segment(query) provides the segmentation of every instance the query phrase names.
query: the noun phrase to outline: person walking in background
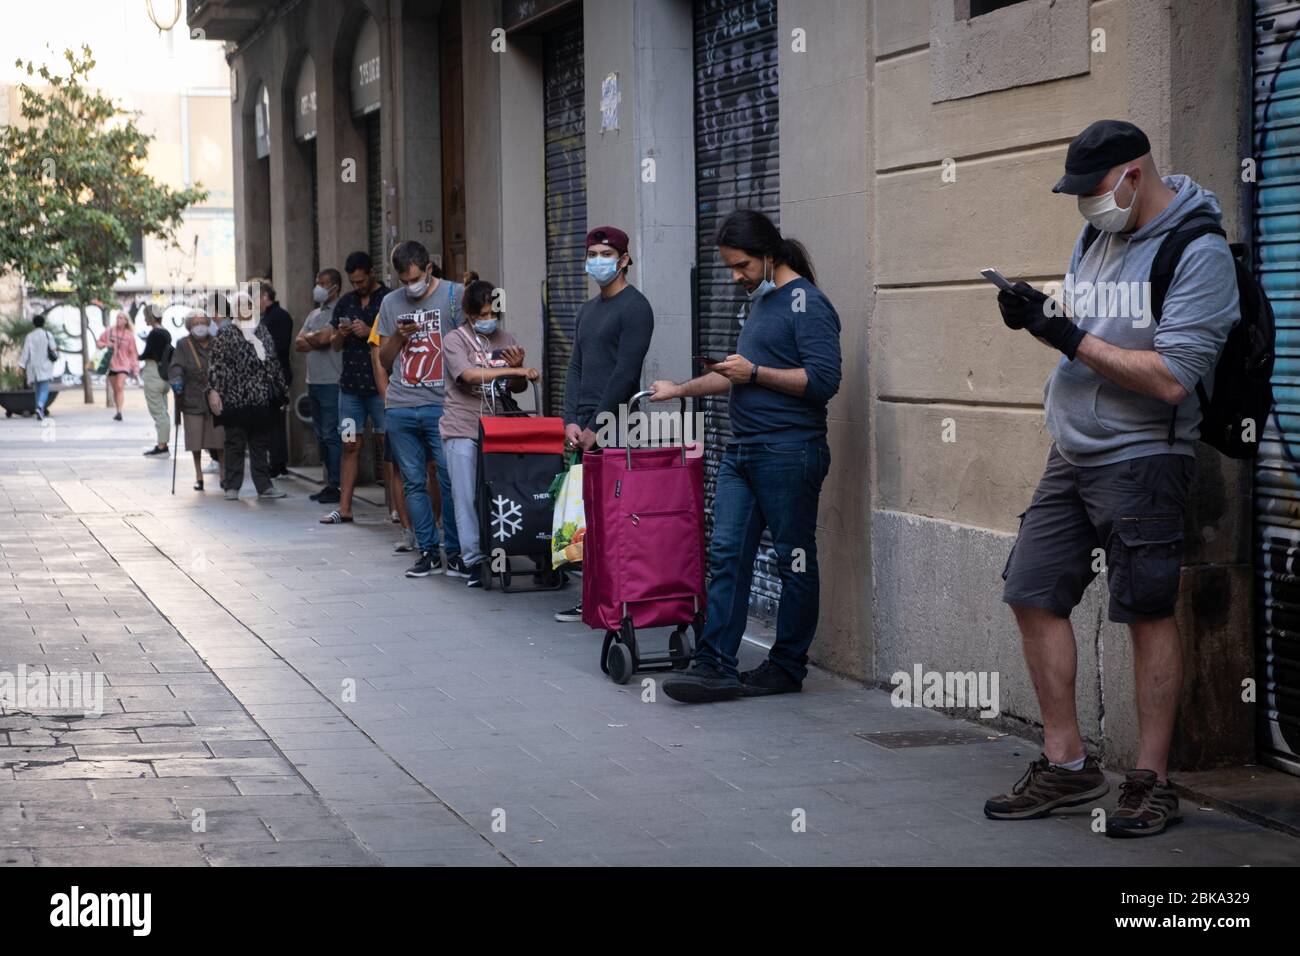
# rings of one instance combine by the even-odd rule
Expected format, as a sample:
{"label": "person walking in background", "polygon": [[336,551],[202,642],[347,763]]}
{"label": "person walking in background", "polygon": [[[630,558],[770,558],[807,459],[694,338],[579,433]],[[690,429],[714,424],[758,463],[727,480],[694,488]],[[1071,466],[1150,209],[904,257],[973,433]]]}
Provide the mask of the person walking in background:
{"label": "person walking in background", "polygon": [[[209,378],[209,399],[216,423],[225,427],[223,464],[225,500],[237,500],[243,483],[245,454],[249,457],[254,485],[260,498],[282,498],[287,495],[272,483],[270,471],[270,443],[275,420],[282,414],[287,398],[282,366],[275,352],[274,341],[269,332],[249,310],[250,314],[239,314],[219,331],[213,344]],[[212,315],[228,315],[230,307],[224,296],[214,292],[208,312]]]}
{"label": "person walking in background", "polygon": [[[596,419],[602,412],[617,415],[639,388],[642,368],[654,328],[653,310],[645,296],[627,281],[627,272],[632,265],[626,232],[606,225],[590,231],[586,237],[586,271],[598,285],[599,293],[579,307],[564,395],[565,448],[570,451],[588,451],[596,446]],[[555,612],[555,620],[562,622],[582,621],[581,600],[574,607]]]}
{"label": "person walking in background", "polygon": [[168,378],[183,420],[186,449],[191,450],[195,471],[194,491],[203,491],[202,450],[206,448],[214,460],[220,463],[225,439],[224,429],[217,425],[207,400],[212,343],[216,322],[199,310],[193,310],[186,319],[187,336],[175,347],[168,371]]}
{"label": "person walking in background", "polygon": [[[269,280],[256,280],[259,290],[260,325],[269,332],[274,343],[276,357],[281,366],[286,392],[293,382],[293,373],[291,361],[291,348],[293,336],[293,320],[287,311],[278,303],[276,291]],[[277,477],[288,473],[287,464],[288,454],[286,417],[283,411],[276,415],[272,424],[270,457],[271,477]]]}
{"label": "person walking in background", "polygon": [[153,304],[146,304],[143,309],[147,330],[144,350],[140,357],[143,384],[147,407],[155,425],[156,433],[156,445],[143,454],[147,457],[168,457],[170,453],[168,441],[171,423],[169,415],[167,397],[169,389],[167,370],[170,364],[172,353],[171,334],[162,326],[162,314]]}
{"label": "person walking in background", "polygon": [[337,300],[331,320],[333,329],[332,348],[341,354],[339,385],[339,427],[341,440],[340,489],[339,507],[320,519],[321,524],[352,523],[353,496],[358,477],[360,452],[366,421],[370,420],[376,443],[383,446],[386,419],[383,399],[378,390],[368,339],[382,300],[391,291],[374,277],[372,260],[365,251],[354,251],[347,256],[345,272],[352,289]]}
{"label": "person walking in background", "polygon": [[317,274],[312,296],[318,307],[308,314],[303,327],[294,341],[294,349],[306,355],[308,394],[312,418],[312,424],[325,474],[325,487],[309,496],[313,500],[324,503],[340,502],[340,475],[341,441],[339,433],[339,381],[342,365],[342,353],[334,350],[332,342],[334,334],[332,323],[334,308],[340,296],[342,279],[337,269],[325,269]]}
{"label": "person walking in background", "polygon": [[127,377],[136,378],[140,377],[140,361],[129,317],[124,312],[119,310],[112,321],[97,338],[97,347],[109,349],[107,373],[108,384],[115,409],[114,421],[121,421],[124,402],[124,389]]}
{"label": "person walking in background", "polygon": [[52,334],[44,328],[46,317],[39,315],[32,319],[34,329],[25,337],[18,363],[20,372],[24,372],[27,384],[35,390],[36,418],[43,420],[49,399],[50,388],[54,373],[54,364],[57,359],[58,349]]}

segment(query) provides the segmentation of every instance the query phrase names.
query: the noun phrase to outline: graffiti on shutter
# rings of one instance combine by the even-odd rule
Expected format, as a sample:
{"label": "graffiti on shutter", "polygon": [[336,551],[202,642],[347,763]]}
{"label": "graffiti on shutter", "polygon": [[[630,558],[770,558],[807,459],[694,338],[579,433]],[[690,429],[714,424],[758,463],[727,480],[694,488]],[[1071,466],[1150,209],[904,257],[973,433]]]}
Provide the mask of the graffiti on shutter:
{"label": "graffiti on shutter", "polygon": [[1257,172],[1254,243],[1257,270],[1275,311],[1277,343],[1273,384],[1277,407],[1263,433],[1255,474],[1257,679],[1256,709],[1259,721],[1261,759],[1300,774],[1300,468],[1294,462],[1300,460],[1300,9],[1293,3],[1257,0],[1255,27],[1254,123]]}
{"label": "graffiti on shutter", "polygon": [[[697,338],[695,354],[725,355],[734,353],[746,297],[719,260],[714,238],[721,221],[735,208],[760,210],[779,223],[777,23],[776,0],[699,0],[695,5],[695,130],[697,222],[696,317]],[[711,532],[714,488],[725,441],[731,435],[725,395],[700,399],[705,425],[706,518]],[[751,611],[764,619],[774,617],[781,590],[770,533],[765,532],[759,548],[750,600]]]}
{"label": "graffiti on shutter", "polygon": [[549,414],[558,415],[562,412],[566,372],[572,352],[576,313],[587,296],[585,265],[586,206],[583,35],[581,19],[547,34],[543,42],[544,124],[547,280],[544,300],[546,401]]}

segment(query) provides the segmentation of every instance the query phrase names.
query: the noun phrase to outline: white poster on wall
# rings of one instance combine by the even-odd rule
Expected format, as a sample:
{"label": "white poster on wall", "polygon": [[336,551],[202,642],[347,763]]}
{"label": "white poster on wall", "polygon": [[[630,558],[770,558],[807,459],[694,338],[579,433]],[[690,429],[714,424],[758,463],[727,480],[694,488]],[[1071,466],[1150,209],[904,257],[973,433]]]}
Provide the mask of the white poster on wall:
{"label": "white poster on wall", "polygon": [[620,98],[617,72],[611,72],[602,80],[601,93],[601,134],[606,130],[619,130],[618,109]]}

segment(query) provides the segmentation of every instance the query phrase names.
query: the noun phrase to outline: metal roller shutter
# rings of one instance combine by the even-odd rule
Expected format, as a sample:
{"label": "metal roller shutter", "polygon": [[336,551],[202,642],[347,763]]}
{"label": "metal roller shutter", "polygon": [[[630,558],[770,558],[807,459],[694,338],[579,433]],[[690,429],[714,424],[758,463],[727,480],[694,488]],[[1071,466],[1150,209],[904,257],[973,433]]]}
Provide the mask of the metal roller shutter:
{"label": "metal roller shutter", "polygon": [[[731,354],[734,350],[745,308],[743,294],[720,263],[713,240],[721,220],[735,208],[755,208],[779,223],[778,56],[776,0],[696,0],[694,30],[696,190],[697,201],[696,354]],[[725,441],[731,435],[725,395],[701,399],[705,433],[706,518],[711,534],[714,488]],[[770,534],[765,530],[756,562],[750,599],[751,611],[762,617],[773,618],[780,595],[780,583]]]}
{"label": "metal roller shutter", "polygon": [[376,269],[376,276],[381,277],[390,272],[386,257],[383,227],[381,120],[380,112],[376,110],[366,115],[365,119],[367,224],[368,232],[368,250]]}
{"label": "metal roller shutter", "polygon": [[1277,343],[1274,379],[1276,415],[1264,430],[1255,475],[1255,541],[1257,592],[1257,706],[1262,760],[1291,772],[1300,774],[1300,464],[1300,350],[1300,3],[1256,0],[1254,103],[1257,174],[1254,244],[1259,275],[1272,303],[1277,321]]}
{"label": "metal roller shutter", "polygon": [[549,414],[558,415],[563,407],[565,377],[572,350],[577,310],[588,296],[584,265],[586,232],[585,129],[583,35],[581,20],[577,20],[544,36],[544,118],[547,273],[545,303],[546,373],[546,401]]}

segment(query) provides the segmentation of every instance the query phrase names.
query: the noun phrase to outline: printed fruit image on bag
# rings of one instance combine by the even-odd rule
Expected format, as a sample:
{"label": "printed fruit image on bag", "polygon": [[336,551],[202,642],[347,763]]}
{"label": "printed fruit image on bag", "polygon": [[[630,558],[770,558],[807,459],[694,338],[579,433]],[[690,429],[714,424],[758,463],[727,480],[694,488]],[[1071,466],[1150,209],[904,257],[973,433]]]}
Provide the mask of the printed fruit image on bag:
{"label": "printed fruit image on bag", "polygon": [[576,464],[563,474],[563,482],[554,498],[555,506],[552,528],[552,567],[559,567],[566,563],[577,563],[583,560],[583,542],[586,532],[582,494],[582,464]]}
{"label": "printed fruit image on bag", "polygon": [[418,329],[405,343],[399,355],[399,374],[403,384],[412,387],[441,387],[443,383],[442,340],[440,313],[435,309],[399,316],[399,322],[412,321],[417,323]]}

